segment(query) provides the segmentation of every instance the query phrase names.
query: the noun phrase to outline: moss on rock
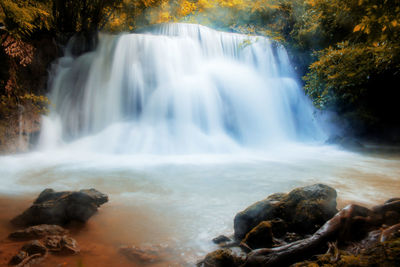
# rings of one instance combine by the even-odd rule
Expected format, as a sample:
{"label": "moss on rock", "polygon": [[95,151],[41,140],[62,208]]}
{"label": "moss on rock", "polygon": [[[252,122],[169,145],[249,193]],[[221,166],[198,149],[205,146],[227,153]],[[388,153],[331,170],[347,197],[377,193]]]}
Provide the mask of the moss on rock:
{"label": "moss on rock", "polygon": [[207,255],[203,261],[198,264],[198,266],[205,267],[228,267],[239,266],[243,264],[244,260],[238,256],[234,255],[232,251],[228,249],[220,249],[215,251],[208,254]]}
{"label": "moss on rock", "polygon": [[249,247],[253,249],[262,248],[272,247],[273,243],[273,240],[272,225],[270,221],[263,221],[254,228],[248,233],[246,235],[242,242],[246,243]]}
{"label": "moss on rock", "polygon": [[240,240],[252,229],[261,222],[280,218],[287,223],[288,231],[304,234],[310,234],[314,232],[328,220],[334,216],[337,212],[336,205],[336,190],[330,187],[322,184],[317,184],[309,186],[294,189],[290,193],[286,194],[280,193],[274,194],[263,200],[255,203],[236,215],[234,219],[234,223],[235,237]]}

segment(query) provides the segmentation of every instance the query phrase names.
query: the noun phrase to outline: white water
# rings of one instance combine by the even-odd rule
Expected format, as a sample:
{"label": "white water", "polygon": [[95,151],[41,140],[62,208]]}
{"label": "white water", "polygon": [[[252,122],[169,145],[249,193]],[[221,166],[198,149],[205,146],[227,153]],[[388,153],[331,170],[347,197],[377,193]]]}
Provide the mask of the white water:
{"label": "white water", "polygon": [[[217,32],[201,26],[180,24],[159,27],[146,34],[133,34],[118,36],[101,36],[99,49],[75,59],[69,54],[60,60],[53,82],[51,99],[54,106],[49,116],[44,118],[40,146],[37,152],[0,158],[0,192],[4,194],[38,193],[49,186],[57,190],[71,190],[94,187],[110,195],[111,202],[105,205],[99,216],[116,216],[115,210],[124,207],[133,212],[130,219],[121,215],[121,228],[100,221],[103,229],[115,233],[111,239],[116,244],[132,242],[169,245],[186,260],[194,261],[212,248],[211,239],[217,235],[231,233],[234,213],[274,192],[287,191],[294,187],[319,182],[335,186],[341,199],[373,203],[394,196],[399,192],[400,162],[398,158],[371,157],[339,150],[334,147],[321,145],[325,137],[313,115],[313,109],[294,79],[285,50],[280,46],[273,48],[271,42],[264,38]],[[136,214],[146,213],[136,220]]]}
{"label": "white water", "polygon": [[161,154],[226,153],[248,148],[266,149],[273,145],[296,141],[312,141],[321,140],[325,137],[313,116],[313,108],[295,79],[285,49],[266,38],[218,32],[202,26],[189,24],[165,24],[143,34],[127,34],[119,36],[101,36],[98,50],[75,59],[68,53],[60,60],[52,86],[51,101],[55,107],[45,120],[41,147],[46,148],[58,148],[61,144],[76,141],[76,147],[88,151],[135,154],[140,153]]}

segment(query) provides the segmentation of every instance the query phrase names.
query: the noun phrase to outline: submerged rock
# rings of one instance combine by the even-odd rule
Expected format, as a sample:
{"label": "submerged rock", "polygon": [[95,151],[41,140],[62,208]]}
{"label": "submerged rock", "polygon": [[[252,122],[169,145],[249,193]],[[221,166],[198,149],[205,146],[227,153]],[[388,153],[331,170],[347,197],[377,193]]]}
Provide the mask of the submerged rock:
{"label": "submerged rock", "polygon": [[121,246],[119,250],[119,252],[129,259],[130,261],[142,264],[154,263],[159,262],[165,260],[166,257],[167,259],[168,254],[165,247],[157,246],[145,246],[141,247],[131,246]]}
{"label": "submerged rock", "polygon": [[47,254],[47,249],[40,241],[36,240],[34,240],[24,245],[18,253],[17,255],[13,256],[11,260],[9,261],[9,265],[18,266],[30,266],[30,264],[34,262],[32,261],[37,261],[43,259]]}
{"label": "submerged rock", "polygon": [[284,221],[280,226],[281,230],[281,236],[286,223],[287,231],[305,234],[310,234],[316,231],[323,224],[337,213],[336,204],[336,191],[331,187],[321,184],[316,184],[295,189],[287,194],[280,193],[274,194],[263,200],[255,203],[236,215],[234,219],[234,227],[235,237],[239,240],[243,239],[247,233],[260,223],[259,222],[280,219]]}
{"label": "submerged rock", "polygon": [[48,252],[55,253],[63,255],[71,255],[79,253],[80,251],[79,247],[76,240],[66,235],[47,235],[50,233],[59,233],[61,234],[66,232],[66,230],[60,227],[58,228],[53,225],[44,225],[45,231],[39,231],[37,235],[37,229],[44,226],[42,225],[39,227],[30,227],[24,230],[15,233],[19,233],[16,236],[19,240],[22,236],[22,239],[33,237],[33,236],[42,237],[42,240],[34,240],[24,244],[20,251],[9,261],[9,265],[24,266],[29,266],[34,263],[41,261],[45,258]]}
{"label": "submerged rock", "polygon": [[28,255],[39,254],[43,255],[47,253],[47,249],[40,241],[36,240],[34,240],[24,245],[21,250],[26,252]]}
{"label": "submerged rock", "polygon": [[13,256],[9,262],[9,265],[17,265],[21,263],[25,259],[29,256],[28,255],[25,251],[20,250],[22,251],[19,251],[17,255]]}
{"label": "submerged rock", "polygon": [[66,191],[64,192],[56,192],[52,189],[46,189],[37,198],[32,206],[10,221],[14,224],[26,226],[30,225],[51,224],[63,225],[72,221],[86,222],[91,216],[97,212],[99,206],[107,202],[108,200],[108,196],[94,189],[83,190],[75,192]]}
{"label": "submerged rock", "polygon": [[40,225],[32,226],[22,230],[19,230],[10,234],[9,237],[10,239],[19,240],[25,240],[42,238],[49,235],[63,235],[68,233],[68,231],[62,227],[57,225],[50,225],[42,224],[44,225]]}
{"label": "submerged rock", "polygon": [[62,254],[76,254],[80,252],[80,249],[76,240],[66,235],[62,236],[54,235],[56,236],[47,236],[44,240],[45,246],[52,252],[56,252]]}
{"label": "submerged rock", "polygon": [[217,237],[213,239],[212,238],[212,242],[216,244],[220,244],[229,242],[233,241],[230,238],[224,235],[221,235]]}

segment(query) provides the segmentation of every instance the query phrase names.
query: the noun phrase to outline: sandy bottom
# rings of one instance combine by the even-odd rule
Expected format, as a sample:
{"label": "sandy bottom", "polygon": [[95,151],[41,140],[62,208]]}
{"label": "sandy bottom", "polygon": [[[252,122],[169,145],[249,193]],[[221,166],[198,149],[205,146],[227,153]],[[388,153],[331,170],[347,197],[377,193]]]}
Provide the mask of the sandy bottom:
{"label": "sandy bottom", "polygon": [[[141,245],[146,238],[140,228],[140,223],[134,232],[130,231],[132,222],[143,220],[145,215],[138,211],[133,211],[127,208],[110,205],[104,207],[85,224],[74,224],[65,226],[70,231],[70,236],[76,239],[81,249],[81,254],[73,256],[64,256],[49,254],[44,261],[33,265],[46,267],[65,266],[83,267],[98,266],[143,266],[144,264],[140,262],[132,262],[119,252],[120,246]],[[21,229],[13,226],[10,222],[10,219],[19,214],[29,206],[34,198],[8,197],[4,196],[0,198],[0,266],[7,266],[10,260],[27,241],[16,242],[8,239],[8,235],[12,232]],[[167,259],[160,262],[145,265],[147,266],[183,266],[185,264],[176,260]],[[175,258],[172,254],[170,258]]]}

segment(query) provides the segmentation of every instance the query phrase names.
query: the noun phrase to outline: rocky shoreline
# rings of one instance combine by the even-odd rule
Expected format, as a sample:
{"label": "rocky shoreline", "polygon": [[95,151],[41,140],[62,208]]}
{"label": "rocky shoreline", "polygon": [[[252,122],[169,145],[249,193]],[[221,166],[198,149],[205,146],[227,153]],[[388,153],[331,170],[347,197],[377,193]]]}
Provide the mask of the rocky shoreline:
{"label": "rocky shoreline", "polygon": [[[322,184],[316,184],[295,189],[288,193],[275,193],[263,200],[256,202],[237,214],[234,219],[234,234],[229,237],[221,235],[212,240],[221,248],[206,255],[197,265],[202,267],[249,266],[293,266],[298,267],[313,266],[400,266],[400,198],[390,199],[383,204],[369,209],[358,205],[351,204],[337,211],[336,196],[336,189]],[[71,192],[57,192],[47,188],[40,194],[29,208],[12,219],[10,224],[21,228],[8,232],[7,243],[12,250],[0,250],[4,262],[12,266],[53,266],[55,262],[61,262],[56,266],[69,266],[66,261],[78,262],[83,266],[82,259],[93,252],[94,247],[86,242],[80,247],[77,240],[81,243],[82,232],[72,230],[71,225],[79,224],[92,229],[93,225],[85,223],[97,212],[99,207],[108,201],[108,196],[94,189]],[[187,263],[177,260],[173,248],[158,246],[122,246],[103,248],[112,250],[112,261],[119,266],[189,266]]]}
{"label": "rocky shoreline", "polygon": [[203,267],[214,267],[237,266],[247,267],[256,266],[388,266],[400,266],[400,198],[390,199],[383,204],[369,209],[362,206],[351,204],[339,211],[336,208],[336,191],[331,187],[319,184],[297,188],[286,194],[278,193],[271,195],[265,199],[255,203],[237,214],[234,219],[234,236],[230,238],[223,236],[213,239],[221,248],[209,254],[196,265]]}
{"label": "rocky shoreline", "polygon": [[23,243],[20,250],[8,261],[8,265],[20,267],[29,266],[39,264],[45,260],[49,253],[60,255],[75,255],[80,253],[80,249],[76,240],[69,235],[69,231],[63,227],[71,222],[79,222],[84,223],[93,215],[97,212],[100,206],[108,201],[108,196],[94,189],[88,189],[75,192],[66,191],[64,192],[56,192],[51,189],[45,189],[37,198],[30,207],[21,214],[12,219],[11,223],[16,226],[25,227],[24,229],[18,230],[9,234],[8,239],[17,243]]}

